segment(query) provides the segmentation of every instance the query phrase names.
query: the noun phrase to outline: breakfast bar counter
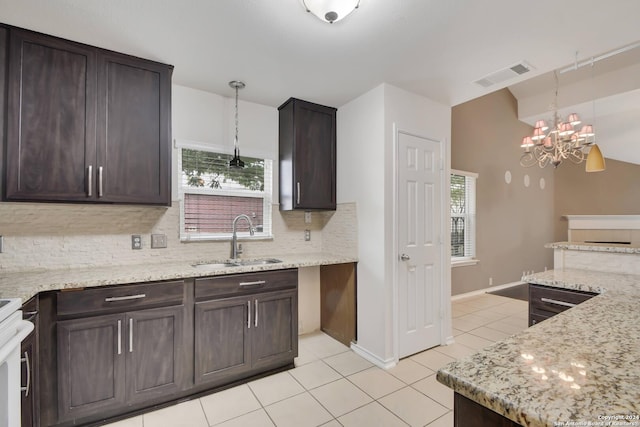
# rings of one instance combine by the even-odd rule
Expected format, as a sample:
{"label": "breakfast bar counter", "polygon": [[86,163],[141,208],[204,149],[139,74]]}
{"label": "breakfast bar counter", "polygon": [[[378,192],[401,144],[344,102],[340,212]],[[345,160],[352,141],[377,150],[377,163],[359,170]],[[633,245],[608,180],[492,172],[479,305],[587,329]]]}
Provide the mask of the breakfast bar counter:
{"label": "breakfast bar counter", "polygon": [[445,366],[438,371],[437,379],[460,395],[489,409],[522,426],[568,426],[607,425],[640,426],[640,297],[640,276],[579,270],[552,270],[527,276],[524,281],[541,285],[599,293],[596,297],[469,356]]}

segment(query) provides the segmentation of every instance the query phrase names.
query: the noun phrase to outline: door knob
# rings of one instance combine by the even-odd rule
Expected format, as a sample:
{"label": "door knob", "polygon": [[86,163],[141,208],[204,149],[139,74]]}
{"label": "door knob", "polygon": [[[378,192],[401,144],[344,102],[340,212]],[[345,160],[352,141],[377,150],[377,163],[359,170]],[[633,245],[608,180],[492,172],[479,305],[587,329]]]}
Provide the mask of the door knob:
{"label": "door knob", "polygon": [[403,253],[400,257],[401,260],[403,261],[407,261],[411,259],[409,255]]}

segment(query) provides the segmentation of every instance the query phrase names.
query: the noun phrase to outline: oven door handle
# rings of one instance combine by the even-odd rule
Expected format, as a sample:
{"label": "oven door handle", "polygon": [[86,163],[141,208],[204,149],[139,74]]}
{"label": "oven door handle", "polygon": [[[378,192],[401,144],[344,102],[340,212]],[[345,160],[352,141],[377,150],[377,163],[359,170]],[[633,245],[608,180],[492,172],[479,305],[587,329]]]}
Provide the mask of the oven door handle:
{"label": "oven door handle", "polygon": [[29,353],[25,351],[24,353],[24,357],[20,359],[22,363],[23,361],[26,365],[26,385],[23,387],[21,387],[21,391],[25,392],[25,397],[29,396],[31,380],[31,368],[30,364]]}
{"label": "oven door handle", "polygon": [[22,325],[18,328],[17,333],[12,336],[0,349],[0,362],[6,360],[12,352],[19,348],[21,343],[23,339],[27,337],[34,328],[33,324],[29,322],[25,321],[21,321]]}

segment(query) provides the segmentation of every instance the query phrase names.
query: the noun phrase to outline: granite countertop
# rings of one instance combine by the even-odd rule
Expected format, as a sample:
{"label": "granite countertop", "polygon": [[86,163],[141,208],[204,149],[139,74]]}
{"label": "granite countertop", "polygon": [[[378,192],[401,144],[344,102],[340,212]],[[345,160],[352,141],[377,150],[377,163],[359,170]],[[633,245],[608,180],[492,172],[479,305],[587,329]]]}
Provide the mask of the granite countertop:
{"label": "granite countertop", "polygon": [[[552,270],[528,276],[523,280],[533,283],[563,288],[602,293],[577,306],[467,357],[441,368],[437,375],[438,380],[460,394],[524,426],[595,425],[609,425],[640,426],[640,418],[624,419],[625,415],[640,417],[640,276],[607,273],[579,270]],[[605,424],[616,417],[619,424]]]}
{"label": "granite countertop", "polygon": [[6,273],[0,274],[0,298],[21,298],[25,301],[40,292],[53,290],[94,287],[99,286],[159,281],[250,272],[357,262],[356,258],[334,254],[323,253],[286,255],[276,255],[268,257],[280,259],[282,263],[246,266],[211,268],[195,268],[193,264],[225,261],[199,260],[192,262],[172,262],[159,264],[131,265],[123,265],[85,268],[61,269],[47,269]]}
{"label": "granite countertop", "polygon": [[557,242],[555,243],[550,243],[545,245],[545,248],[560,249],[581,251],[600,252],[618,253],[627,254],[640,254],[640,247],[631,245],[608,243],[594,243],[572,242]]}

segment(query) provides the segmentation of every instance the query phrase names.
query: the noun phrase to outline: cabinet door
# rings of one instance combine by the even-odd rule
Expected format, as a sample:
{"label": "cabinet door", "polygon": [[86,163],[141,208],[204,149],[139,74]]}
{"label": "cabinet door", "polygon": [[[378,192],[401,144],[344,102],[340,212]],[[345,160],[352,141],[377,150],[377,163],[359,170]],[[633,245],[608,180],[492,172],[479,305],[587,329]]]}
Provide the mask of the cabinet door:
{"label": "cabinet door", "polygon": [[106,315],[84,319],[62,321],[57,323],[58,347],[58,409],[59,421],[82,417],[122,406],[125,402],[125,351],[124,334],[125,322],[124,315]]}
{"label": "cabinet door", "polygon": [[22,387],[21,394],[21,413],[22,427],[30,427],[37,426],[37,417],[35,391],[35,381],[34,370],[36,361],[35,354],[36,339],[33,331],[21,344],[21,362],[22,367],[21,378],[21,383]]}
{"label": "cabinet door", "polygon": [[184,333],[183,329],[184,313],[184,306],[142,310],[137,312],[127,313],[126,320],[126,372],[128,396],[127,403],[133,403],[150,399],[154,397],[165,397],[182,389],[184,385],[184,366],[185,362],[183,355]]}
{"label": "cabinet door", "polygon": [[251,362],[249,334],[253,326],[249,308],[251,304],[250,299],[245,297],[234,297],[225,299],[196,303],[195,312],[195,380],[197,384],[208,382],[230,382],[237,378],[242,377],[251,367]]}
{"label": "cabinet door", "polygon": [[294,179],[294,209],[321,209],[336,210],[336,204],[336,109],[305,102],[296,101],[294,132],[295,138],[293,167]]}
{"label": "cabinet door", "polygon": [[89,166],[95,167],[96,50],[90,47],[18,29],[10,29],[10,41],[8,91],[6,194],[7,200],[87,200],[89,193]]}
{"label": "cabinet door", "polygon": [[253,300],[254,316],[252,326],[252,366],[256,369],[280,365],[292,362],[298,351],[297,332],[298,317],[297,308],[297,291],[280,291],[260,294],[256,295]]}
{"label": "cabinet door", "polygon": [[114,53],[101,52],[99,57],[98,74],[98,126],[97,136],[98,152],[97,173],[98,197],[100,201],[134,203],[142,203],[170,205],[171,177],[170,165],[171,111],[170,95],[171,91],[171,67],[153,62]]}

